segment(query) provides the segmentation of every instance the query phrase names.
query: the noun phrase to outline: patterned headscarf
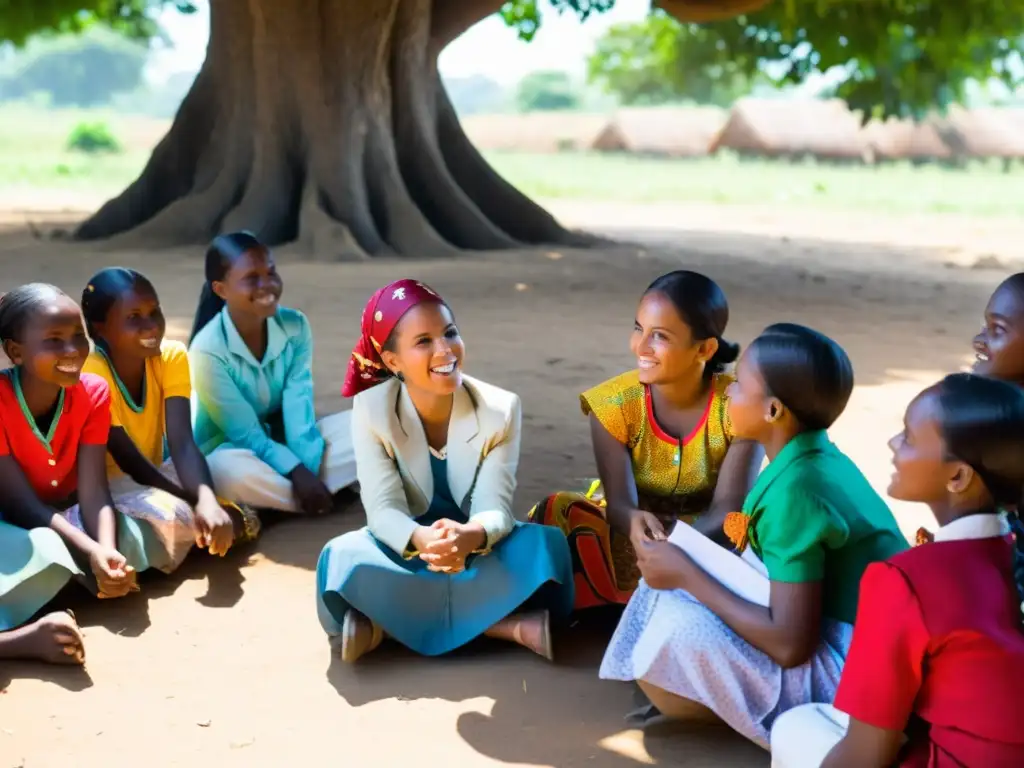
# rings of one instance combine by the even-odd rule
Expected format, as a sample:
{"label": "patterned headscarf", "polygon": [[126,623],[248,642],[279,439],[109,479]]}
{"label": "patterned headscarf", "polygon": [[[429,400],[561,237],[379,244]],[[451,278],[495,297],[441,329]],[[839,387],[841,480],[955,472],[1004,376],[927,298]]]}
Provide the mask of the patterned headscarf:
{"label": "patterned headscarf", "polygon": [[421,303],[445,303],[441,296],[422,283],[411,279],[402,279],[389,284],[373,294],[364,308],[361,320],[361,336],[351,354],[342,391],[342,397],[352,397],[386,380],[392,375],[382,361],[381,350],[400,320],[408,310]]}

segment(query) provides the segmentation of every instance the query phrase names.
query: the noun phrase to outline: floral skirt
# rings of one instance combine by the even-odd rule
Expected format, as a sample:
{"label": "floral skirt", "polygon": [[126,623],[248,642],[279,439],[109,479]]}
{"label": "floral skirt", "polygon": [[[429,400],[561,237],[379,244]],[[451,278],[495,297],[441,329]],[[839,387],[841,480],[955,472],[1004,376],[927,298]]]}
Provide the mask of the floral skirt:
{"label": "floral skirt", "polygon": [[603,679],[626,681],[641,680],[688,700],[699,702],[716,713],[727,725],[767,750],[772,723],[780,714],[801,704],[833,701],[852,636],[852,624],[825,619],[819,648],[807,663],[785,670],[767,655],[741,638],[711,611],[683,590],[656,590],[641,582],[624,612],[601,664],[600,675]]}
{"label": "floral skirt", "polygon": [[572,559],[573,578],[575,586],[574,610],[604,605],[626,605],[640,578],[636,557],[629,539],[613,530],[607,520],[604,502],[593,499],[589,493],[559,492],[548,497],[531,509],[528,515],[528,522],[550,526],[560,529],[568,541]]}
{"label": "floral skirt", "polygon": [[[628,537],[613,530],[607,519],[606,504],[602,496],[600,481],[594,481],[587,492],[558,492],[546,498],[531,509],[528,515],[528,522],[556,527],[562,531],[568,541],[572,557],[575,592],[575,610],[598,606],[625,605],[629,600],[641,577],[633,547]],[[698,516],[655,513],[669,529],[677,518],[690,523]]]}

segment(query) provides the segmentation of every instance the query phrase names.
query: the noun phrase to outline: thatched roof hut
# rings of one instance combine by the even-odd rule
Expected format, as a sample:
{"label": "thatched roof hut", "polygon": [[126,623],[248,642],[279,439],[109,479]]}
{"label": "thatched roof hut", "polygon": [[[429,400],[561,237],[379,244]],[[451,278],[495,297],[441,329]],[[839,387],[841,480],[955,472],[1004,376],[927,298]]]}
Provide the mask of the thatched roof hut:
{"label": "thatched roof hut", "polygon": [[518,114],[474,115],[463,118],[462,126],[469,138],[478,149],[543,153],[551,153],[563,151],[582,151],[590,149],[598,136],[609,123],[609,116],[558,111]]}
{"label": "thatched roof hut", "polygon": [[968,110],[960,107],[953,107],[941,122],[940,132],[944,141],[957,158],[986,158],[1013,159],[1024,158],[1024,125],[1015,110],[996,108],[977,108]]}
{"label": "thatched roof hut", "polygon": [[726,122],[728,115],[725,110],[715,107],[662,107],[621,109],[614,114],[611,120],[594,142],[593,150],[608,152],[623,152],[664,157],[697,157],[707,155],[710,144]]}
{"label": "thatched roof hut", "polygon": [[788,157],[811,156],[824,159],[864,161],[868,155],[858,116],[851,112],[843,100],[781,99],[744,98],[736,102],[725,125],[712,143],[710,150],[729,149],[745,154],[769,157]]}
{"label": "thatched roof hut", "polygon": [[876,161],[896,161],[900,160],[921,161],[932,161],[949,159],[953,153],[943,141],[939,126],[933,117],[920,122],[907,119],[888,118],[884,121],[872,120],[863,128],[862,137],[871,154]]}

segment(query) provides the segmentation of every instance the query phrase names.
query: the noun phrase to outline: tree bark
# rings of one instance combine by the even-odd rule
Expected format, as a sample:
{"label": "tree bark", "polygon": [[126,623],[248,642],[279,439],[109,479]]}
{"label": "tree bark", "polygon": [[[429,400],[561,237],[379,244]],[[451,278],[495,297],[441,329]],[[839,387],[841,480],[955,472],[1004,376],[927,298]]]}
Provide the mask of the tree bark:
{"label": "tree bark", "polygon": [[158,144],[138,180],[77,228],[76,239],[107,239],[121,247],[203,244],[220,232],[248,228],[272,246],[294,241],[320,259],[358,259],[379,255],[429,256],[539,244],[585,245],[588,238],[565,230],[553,217],[502,179],[476,150],[462,130],[437,72],[437,56],[448,43],[501,6],[500,0],[211,0],[211,29],[206,61],[164,139]]}

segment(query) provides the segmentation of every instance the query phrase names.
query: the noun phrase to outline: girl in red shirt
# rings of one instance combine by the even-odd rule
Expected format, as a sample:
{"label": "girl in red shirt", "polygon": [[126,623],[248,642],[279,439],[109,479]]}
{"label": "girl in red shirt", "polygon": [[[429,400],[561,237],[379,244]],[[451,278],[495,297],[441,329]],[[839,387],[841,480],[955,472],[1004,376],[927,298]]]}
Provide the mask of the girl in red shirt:
{"label": "girl in red shirt", "polygon": [[1024,483],[1024,390],[1004,382],[969,374],[955,374],[921,393],[907,408],[904,431],[890,441],[895,469],[889,490],[891,497],[928,504],[940,525],[932,541],[868,567],[861,582],[859,607],[850,649],[833,706],[818,704],[798,708],[778,718],[771,735],[773,766],[881,767],[895,765],[917,768],[1007,768],[1024,765],[1024,714],[1018,704],[1024,684],[1024,638],[1020,610],[1021,597],[1013,578],[1014,544],[1001,509],[1017,505]]}
{"label": "girl in red shirt", "polygon": [[4,561],[0,571],[0,658],[27,657],[56,662],[83,663],[84,653],[81,635],[70,614],[49,614],[35,623],[20,627],[51,599],[72,576],[84,576],[83,567],[92,573],[99,597],[114,598],[137,590],[134,568],[118,548],[120,520],[115,515],[106,479],[105,458],[110,419],[109,390],[102,378],[81,373],[89,348],[79,308],[65,293],[48,284],[28,284],[0,297],[0,342],[13,367],[0,373],[0,549]]}

